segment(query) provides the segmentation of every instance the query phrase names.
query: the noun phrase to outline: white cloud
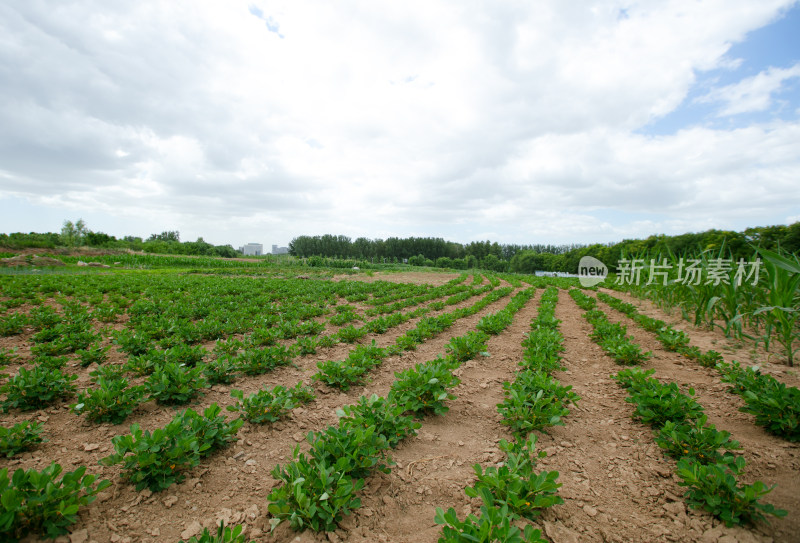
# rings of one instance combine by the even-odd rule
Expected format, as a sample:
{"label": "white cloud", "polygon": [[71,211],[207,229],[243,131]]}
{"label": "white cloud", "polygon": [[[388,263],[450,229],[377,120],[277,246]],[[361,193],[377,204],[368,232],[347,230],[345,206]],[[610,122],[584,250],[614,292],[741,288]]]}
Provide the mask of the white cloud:
{"label": "white cloud", "polygon": [[722,109],[718,112],[718,116],[728,116],[746,113],[766,111],[773,106],[773,95],[781,91],[787,81],[796,78],[800,77],[800,62],[788,68],[780,68],[770,67],[756,75],[745,79],[737,83],[718,88],[697,99],[698,102],[712,103],[717,102],[723,103]]}
{"label": "white cloud", "polygon": [[[596,219],[597,211],[658,213],[652,224],[681,224],[700,208],[720,220],[770,205],[797,205],[786,179],[797,172],[797,125],[786,124],[733,131],[688,130],[667,138],[645,138],[634,131],[675,109],[685,98],[698,71],[731,65],[727,48],[795,2],[787,0],[632,1],[570,3],[553,1],[465,4],[456,2],[415,1],[402,3],[318,2],[212,2],[63,3],[13,2],[0,5],[0,189],[8,195],[72,210],[91,209],[113,216],[143,217],[143,229],[180,229],[185,240],[200,236],[220,244],[267,235],[282,245],[299,233],[346,233],[354,236],[433,235],[466,241],[490,231],[501,240],[523,241],[540,234],[577,241],[596,234],[615,239],[626,235],[614,221]],[[742,197],[743,186],[767,185],[753,198]],[[0,231],[26,230],[0,219]],[[114,230],[111,223],[91,228]]]}

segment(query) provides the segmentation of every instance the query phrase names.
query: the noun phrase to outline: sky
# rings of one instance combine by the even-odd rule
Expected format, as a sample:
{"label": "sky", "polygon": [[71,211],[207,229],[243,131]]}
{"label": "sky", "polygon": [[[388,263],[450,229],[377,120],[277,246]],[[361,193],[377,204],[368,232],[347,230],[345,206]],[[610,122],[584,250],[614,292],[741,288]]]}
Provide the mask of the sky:
{"label": "sky", "polygon": [[9,0],[0,3],[0,232],[59,232],[65,220],[83,219],[90,230],[120,237],[178,230],[182,240],[239,246],[251,242],[285,246],[298,235],[344,234],[351,237],[432,236],[465,243],[486,239],[503,243],[604,243],[646,236],[791,223],[800,220],[800,1],[783,0],[439,1],[171,0],[138,2]]}

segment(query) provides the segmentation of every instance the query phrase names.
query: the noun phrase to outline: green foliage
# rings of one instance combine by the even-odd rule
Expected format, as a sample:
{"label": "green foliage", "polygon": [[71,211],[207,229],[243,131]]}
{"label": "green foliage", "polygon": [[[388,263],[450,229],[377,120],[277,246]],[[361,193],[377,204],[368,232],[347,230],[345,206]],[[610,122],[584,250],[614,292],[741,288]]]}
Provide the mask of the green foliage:
{"label": "green foliage", "polygon": [[16,349],[10,348],[0,348],[0,367],[4,366],[17,360],[18,360],[18,356],[16,353]]}
{"label": "green foliage", "polygon": [[273,529],[282,521],[288,520],[292,529],[297,530],[311,529],[316,532],[335,530],[340,521],[353,510],[360,507],[361,501],[356,495],[364,486],[364,479],[354,479],[346,474],[338,471],[331,465],[322,460],[310,459],[296,447],[293,453],[293,460],[285,468],[278,465],[271,471],[272,476],[284,484],[273,489],[268,496],[268,511],[273,518],[270,521]]}
{"label": "green foliage", "polygon": [[[247,543],[243,534],[242,535],[243,528],[240,524],[234,527],[226,526],[222,521],[218,527],[216,535],[212,535],[206,527],[198,538],[196,535],[189,539],[186,543]],[[252,541],[249,543],[256,543]]]}
{"label": "green foliage", "polygon": [[199,345],[192,346],[185,344],[180,344],[164,350],[163,354],[165,362],[192,367],[202,362],[207,353],[206,349]]}
{"label": "green foliage", "polygon": [[114,334],[114,341],[122,351],[131,356],[137,356],[142,355],[149,351],[152,347],[151,338],[146,334],[139,332],[135,332],[128,330],[120,330]]}
{"label": "green foliage", "polygon": [[233,441],[243,421],[239,419],[228,422],[220,415],[221,409],[217,404],[213,404],[201,415],[190,409],[178,414],[163,428],[143,432],[138,424],[130,425],[131,434],[117,436],[112,439],[115,453],[100,460],[103,465],[123,464],[123,476],[136,486],[137,491],[147,488],[154,492],[164,490],[176,482],[181,482],[185,477],[185,472],[199,464],[201,458],[210,454],[215,450],[228,445]]}
{"label": "green foliage", "polygon": [[24,421],[14,425],[10,429],[0,425],[0,455],[4,455],[9,458],[20,452],[23,452],[32,448],[37,444],[44,441],[40,434],[42,430],[42,424],[37,422],[28,421]]}
{"label": "green foliage", "polygon": [[513,320],[513,314],[505,311],[499,311],[499,312],[483,316],[475,328],[487,334],[494,335],[498,335],[510,325]]}
{"label": "green foliage", "polygon": [[752,414],[756,417],[756,424],[763,426],[770,432],[792,442],[800,442],[800,390],[794,387],[788,387],[783,383],[770,376],[761,373],[758,367],[742,367],[739,363],[735,362],[731,364],[721,363],[716,366],[722,374],[722,381],[731,383],[731,391],[740,394],[745,402],[745,406],[739,410]]}
{"label": "green foliage", "polygon": [[399,442],[409,436],[416,435],[416,430],[422,425],[418,422],[414,421],[413,417],[403,415],[404,411],[402,407],[391,403],[386,399],[373,394],[369,398],[361,396],[357,404],[350,406],[345,406],[337,410],[337,414],[340,418],[340,426],[345,427],[375,428],[375,432],[385,437],[389,447],[395,448]]}
{"label": "green foliage", "polygon": [[92,381],[96,383],[101,378],[111,381],[111,380],[122,379],[125,377],[125,365],[106,365],[97,367],[96,369],[89,374]]}
{"label": "green foliage", "polygon": [[307,437],[307,441],[312,445],[308,454],[314,459],[327,465],[333,466],[337,472],[356,478],[365,477],[374,469],[388,473],[391,461],[385,457],[385,451],[389,449],[389,443],[385,436],[377,432],[374,426],[365,427],[356,425],[342,424],[336,426],[330,426],[322,432],[310,432]]}
{"label": "green foliage", "polygon": [[167,363],[156,368],[145,382],[144,386],[150,398],[155,399],[159,404],[174,405],[184,404],[190,401],[200,394],[202,389],[208,386],[202,371],[202,367],[191,368],[173,363]]}
{"label": "green foliage", "polygon": [[569,414],[568,404],[577,402],[579,398],[575,393],[571,392],[571,386],[563,386],[556,380],[543,371],[524,371],[519,373],[513,383],[505,382],[503,386],[505,398],[503,402],[497,405],[499,411],[503,418],[502,424],[509,426],[512,432],[519,438],[525,440],[530,432],[544,429],[550,426],[563,425],[561,418]]}
{"label": "green foliage", "polygon": [[316,354],[319,341],[316,337],[302,337],[297,340],[296,344],[300,355],[303,356],[311,354]]}
{"label": "green foliage", "polygon": [[697,462],[704,464],[720,462],[724,456],[720,449],[727,451],[741,448],[738,441],[732,440],[729,432],[716,430],[715,426],[707,424],[707,416],[703,415],[688,424],[677,424],[668,420],[659,431],[655,439],[656,443],[668,454],[676,459],[688,457]]}
{"label": "green foliage", "polygon": [[389,401],[418,416],[431,413],[438,415],[444,415],[449,409],[444,403],[457,397],[447,391],[458,385],[461,381],[451,373],[451,363],[444,359],[437,359],[423,364],[416,364],[414,368],[395,373],[396,379],[392,385],[388,397]]}
{"label": "green foliage", "polygon": [[110,346],[102,347],[99,342],[84,349],[75,350],[75,354],[79,357],[81,366],[86,367],[94,363],[100,365],[107,361],[108,357],[107,353],[110,349]]}
{"label": "green foliage", "polygon": [[233,382],[236,378],[237,362],[234,357],[227,355],[223,355],[211,361],[202,366],[202,370],[203,374],[210,384],[228,384]]}
{"label": "green foliage", "polygon": [[369,332],[366,328],[361,328],[350,325],[339,329],[336,334],[339,340],[345,343],[354,343]]}
{"label": "green foliage", "polygon": [[775,487],[767,487],[762,481],[757,481],[751,485],[737,485],[736,475],[742,472],[746,462],[743,457],[725,456],[720,463],[704,464],[685,458],[678,461],[678,475],[682,480],[678,485],[688,487],[685,497],[691,507],[704,509],[723,521],[728,526],[743,524],[751,524],[761,521],[766,521],[766,515],[785,517],[788,511],[775,508],[772,504],[764,504],[758,501]]}
{"label": "green foliage", "polygon": [[446,352],[454,359],[459,362],[463,362],[474,358],[480,354],[488,356],[486,343],[489,339],[489,335],[480,331],[469,331],[466,335],[453,337],[445,347]]}
{"label": "green foliage", "polygon": [[227,410],[241,413],[242,418],[254,424],[261,424],[278,421],[293,409],[302,404],[313,400],[314,396],[313,391],[307,387],[303,387],[301,382],[294,388],[288,388],[278,385],[271,389],[265,389],[245,397],[241,390],[232,390],[230,395],[238,400],[234,405],[228,406]]}
{"label": "green foliage", "polygon": [[756,417],[756,424],[763,426],[770,432],[792,442],[800,442],[800,390],[793,387],[787,387],[784,383],[771,379],[766,381],[762,389],[757,391],[745,390],[742,395],[746,405],[740,410],[752,414]]}
{"label": "green foliage", "polygon": [[120,424],[132,413],[141,402],[145,392],[144,387],[140,386],[130,387],[125,378],[108,380],[100,376],[96,381],[97,388],[87,390],[79,394],[77,403],[72,406],[74,412],[78,414],[86,413],[88,419],[97,422],[110,422],[114,424]]}
{"label": "green foliage", "polygon": [[648,379],[639,386],[634,385],[629,392],[630,396],[626,398],[627,402],[635,404],[634,417],[640,419],[643,423],[651,425],[660,430],[668,420],[677,423],[682,423],[688,420],[696,419],[702,415],[703,409],[694,399],[694,389],[690,388],[688,395],[681,393],[677,383],[661,384],[657,379]]}
{"label": "green foliage", "polygon": [[657,338],[668,351],[676,352],[680,351],[688,345],[690,337],[685,332],[668,327],[664,327],[657,333]]}
{"label": "green foliage", "polygon": [[507,460],[498,466],[489,466],[484,470],[478,463],[473,466],[478,479],[474,485],[464,490],[468,497],[482,497],[489,493],[492,497],[492,501],[496,506],[507,507],[510,512],[518,516],[533,520],[545,509],[554,505],[564,503],[557,493],[561,484],[556,482],[559,476],[558,471],[535,473],[536,459],[547,455],[543,451],[535,455],[536,436],[532,435],[522,443],[511,443],[502,439],[499,446],[506,454]]}
{"label": "green foliage", "polygon": [[436,524],[443,525],[442,533],[437,543],[458,543],[471,542],[488,543],[492,542],[515,543],[548,543],[541,535],[541,531],[528,524],[522,531],[512,523],[514,516],[509,513],[507,505],[499,508],[490,505],[481,505],[480,516],[468,515],[464,521],[459,520],[454,508],[449,508],[446,513],[440,508],[436,508],[435,520]]}
{"label": "green foliage", "polygon": [[237,357],[237,370],[246,375],[259,375],[270,372],[277,367],[291,364],[292,358],[291,353],[284,345],[275,345],[270,347],[266,347],[262,349],[249,349],[245,351]]}
{"label": "green foliage", "polygon": [[320,370],[312,376],[313,380],[322,382],[332,387],[338,388],[343,391],[347,391],[351,386],[363,384],[363,377],[369,368],[353,363],[347,359],[343,361],[334,361],[318,362],[317,366]]}
{"label": "green foliage", "polygon": [[627,337],[613,337],[605,340],[600,344],[604,351],[615,360],[615,362],[621,365],[639,365],[646,361],[652,356],[652,352],[643,352],[639,345],[631,342]]}
{"label": "green foliage", "polygon": [[28,323],[28,318],[23,313],[16,313],[8,315],[0,315],[0,337],[6,337],[21,334]]}
{"label": "green foliage", "polygon": [[70,382],[78,379],[76,375],[63,374],[60,370],[36,366],[31,370],[21,367],[16,375],[11,376],[0,388],[0,393],[6,393],[6,398],[0,405],[5,412],[15,408],[21,409],[25,411],[37,409],[44,407],[69,396],[75,392],[76,388]]}
{"label": "green foliage", "polygon": [[82,466],[74,471],[67,472],[59,479],[62,469],[60,465],[54,463],[40,471],[17,469],[9,479],[9,468],[3,468],[0,473],[0,534],[8,541],[17,541],[30,533],[37,534],[43,537],[54,538],[67,533],[68,527],[76,522],[80,508],[89,504],[96,498],[96,494],[110,485],[108,480],[101,481],[94,487],[95,475],[85,475],[86,467]]}
{"label": "green foliage", "polygon": [[341,326],[354,321],[359,320],[359,317],[352,306],[336,306],[336,314],[329,318],[330,323],[335,326]]}

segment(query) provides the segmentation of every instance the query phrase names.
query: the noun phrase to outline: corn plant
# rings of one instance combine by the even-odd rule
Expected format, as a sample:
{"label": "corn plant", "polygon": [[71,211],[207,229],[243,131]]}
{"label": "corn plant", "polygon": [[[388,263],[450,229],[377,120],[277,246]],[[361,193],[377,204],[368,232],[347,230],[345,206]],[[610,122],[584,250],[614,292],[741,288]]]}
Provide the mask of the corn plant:
{"label": "corn plant", "polygon": [[764,314],[768,327],[775,330],[777,341],[783,346],[789,366],[793,366],[795,345],[800,339],[800,302],[800,259],[796,256],[792,259],[764,249],[758,249],[765,260],[765,268],[767,275],[767,305],[756,310],[755,314]]}

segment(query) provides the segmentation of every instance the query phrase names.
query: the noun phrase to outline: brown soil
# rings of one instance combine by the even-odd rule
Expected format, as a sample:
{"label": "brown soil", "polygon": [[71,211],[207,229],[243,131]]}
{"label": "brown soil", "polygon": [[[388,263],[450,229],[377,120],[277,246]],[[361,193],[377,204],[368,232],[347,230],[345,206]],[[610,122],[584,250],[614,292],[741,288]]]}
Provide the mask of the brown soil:
{"label": "brown soil", "polygon": [[[436,507],[454,507],[461,518],[479,509],[479,502],[466,497],[462,489],[474,482],[472,464],[490,465],[503,459],[496,442],[511,437],[494,407],[502,400],[502,381],[511,380],[522,356],[521,343],[537,310],[539,291],[504,333],[488,341],[489,357],[466,362],[456,373],[461,380],[447,415],[425,419],[418,435],[405,441],[392,455],[396,463],[391,472],[370,477],[361,496],[363,505],[332,534],[293,533],[285,524],[269,535],[266,496],[276,483],[269,473],[278,464],[289,462],[294,445],[304,445],[304,434],[336,422],[335,408],[354,403],[361,394],[386,394],[395,378],[394,373],[442,354],[449,338],[472,330],[482,315],[505,307],[508,296],[476,315],[459,321],[447,332],[400,356],[389,358],[373,371],[368,385],[343,393],[317,384],[317,399],[282,422],[261,427],[245,423],[235,445],[203,461],[182,483],[157,494],[138,492],[119,477],[119,469],[100,466],[97,461],[111,452],[111,437],[126,433],[134,421],[148,430],[166,424],[177,410],[147,403],[122,425],[94,424],[70,412],[66,404],[32,413],[1,414],[4,426],[29,418],[45,421],[46,443],[16,459],[0,459],[0,467],[41,468],[56,460],[68,470],[86,464],[90,471],[113,482],[81,515],[71,541],[122,542],[175,542],[219,521],[246,524],[247,537],[258,542],[319,541],[369,542],[374,541],[434,543],[441,532],[433,521]],[[538,463],[542,470],[559,470],[563,503],[542,515],[537,525],[555,543],[581,541],[670,541],[735,543],[796,541],[800,528],[800,447],[770,436],[753,424],[751,416],[739,412],[740,398],[727,392],[715,371],[690,364],[660,348],[651,335],[628,322],[630,331],[642,345],[656,355],[646,366],[654,368],[659,379],[693,384],[710,421],[742,443],[748,466],[745,479],[780,485],[765,500],[790,511],[787,517],[753,529],[726,528],[707,514],[686,509],[674,472],[675,462],[665,458],[654,443],[651,430],[631,419],[632,407],[624,401],[626,394],[610,376],[619,369],[587,336],[591,329],[570,297],[561,290],[557,311],[565,341],[564,370],[555,376],[582,397],[563,425],[539,437],[538,447],[549,454]],[[212,403],[231,404],[230,389],[237,388],[248,394],[266,386],[309,382],[318,361],[343,358],[351,347],[341,345],[297,360],[297,367],[287,367],[259,377],[240,378],[232,386],[215,386],[190,408],[199,410]],[[415,274],[361,274],[347,279],[446,282],[457,275]],[[415,324],[411,321],[382,335],[368,335],[360,341],[386,346]],[[688,330],[697,346],[725,343],[720,333]],[[28,335],[0,339],[0,346],[29,350]],[[88,370],[75,366],[68,369],[79,375],[78,388],[89,385]],[[797,376],[776,366],[773,372],[796,386]],[[625,317],[604,306],[610,319],[625,321]],[[669,320],[655,308],[646,308],[648,314]],[[111,362],[120,362],[123,356],[115,354]]]}

